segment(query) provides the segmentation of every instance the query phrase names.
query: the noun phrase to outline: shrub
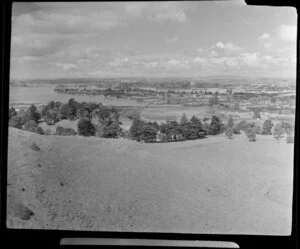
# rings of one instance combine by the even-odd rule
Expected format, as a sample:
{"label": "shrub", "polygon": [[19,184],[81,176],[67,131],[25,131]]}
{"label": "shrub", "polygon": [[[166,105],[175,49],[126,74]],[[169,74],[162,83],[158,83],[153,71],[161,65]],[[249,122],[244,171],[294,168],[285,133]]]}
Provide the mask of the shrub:
{"label": "shrub", "polygon": [[242,121],[237,124],[236,123],[235,129],[241,131],[239,130],[246,131],[247,127],[248,127],[248,123],[244,120]]}
{"label": "shrub", "polygon": [[287,135],[286,139],[286,143],[294,143],[294,136],[292,135]]}
{"label": "shrub", "polygon": [[12,117],[17,115],[17,112],[14,107],[10,107],[9,110],[9,119],[13,118]]}
{"label": "shrub", "polygon": [[33,120],[30,120],[26,122],[23,127],[24,130],[31,131],[35,132],[37,127],[38,127],[37,122]]}
{"label": "shrub", "polygon": [[232,116],[230,116],[228,120],[227,127],[228,128],[233,129],[234,125],[234,122]]}
{"label": "shrub", "polygon": [[37,127],[35,131],[37,133],[41,135],[44,135],[45,134],[43,129],[41,127]]}
{"label": "shrub", "polygon": [[35,151],[39,151],[40,149],[34,141],[31,145],[31,149]]}
{"label": "shrub", "polygon": [[257,126],[254,127],[255,134],[261,134],[262,132],[262,128],[261,127],[257,125]]}
{"label": "shrub", "polygon": [[61,126],[57,126],[56,128],[55,135],[62,135],[64,130],[65,129]]}
{"label": "shrub", "polygon": [[250,128],[246,130],[246,134],[250,142],[255,142],[256,141],[256,137],[255,130],[252,128]]}
{"label": "shrub", "polygon": [[20,203],[17,203],[13,208],[14,216],[22,220],[29,220],[34,214],[34,212],[26,206]]}
{"label": "shrub", "polygon": [[57,126],[56,130],[55,135],[68,136],[76,135],[77,134],[75,130],[71,128],[64,128],[61,126]]}
{"label": "shrub", "polygon": [[237,135],[242,133],[240,131],[237,127],[234,127],[233,130],[233,134]]}
{"label": "shrub", "polygon": [[282,138],[283,138],[285,131],[283,127],[282,128],[282,124],[278,123],[279,124],[276,124],[274,128],[273,133],[274,138],[278,141]]}
{"label": "shrub", "polygon": [[71,128],[63,128],[63,133],[60,135],[71,136],[76,135],[77,134],[75,130]]}
{"label": "shrub", "polygon": [[263,125],[263,127],[262,134],[265,135],[270,135],[272,134],[271,131],[272,128],[274,124],[273,124],[271,120],[268,119],[267,121],[266,119]]}
{"label": "shrub", "polygon": [[52,133],[51,128],[50,130],[49,128],[45,130],[44,135],[52,135]]}
{"label": "shrub", "polygon": [[228,128],[225,133],[226,136],[230,139],[234,138],[233,137],[233,129],[232,128]]}
{"label": "shrub", "polygon": [[78,133],[79,135],[88,136],[94,136],[95,134],[95,127],[91,122],[90,120],[86,119],[81,119],[78,123],[77,127],[78,129]]}

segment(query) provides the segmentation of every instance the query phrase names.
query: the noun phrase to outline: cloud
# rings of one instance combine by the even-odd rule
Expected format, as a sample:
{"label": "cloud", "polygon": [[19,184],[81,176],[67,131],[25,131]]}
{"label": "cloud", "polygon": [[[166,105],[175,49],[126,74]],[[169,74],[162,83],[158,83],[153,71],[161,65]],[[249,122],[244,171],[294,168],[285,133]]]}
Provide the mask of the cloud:
{"label": "cloud", "polygon": [[199,57],[195,57],[193,60],[194,63],[202,64],[202,65],[207,63],[207,60],[203,58]]}
{"label": "cloud", "polygon": [[296,42],[297,34],[297,26],[295,25],[283,25],[285,24],[278,26],[277,33],[278,37],[283,41],[288,42],[292,42],[292,43]]}
{"label": "cloud", "polygon": [[186,14],[182,11],[174,11],[176,12],[168,11],[170,12],[160,13],[156,13],[152,14],[151,19],[151,20],[156,21],[160,23],[162,23],[166,21],[176,22],[178,23],[182,23],[186,21]]}
{"label": "cloud", "polygon": [[264,47],[267,49],[271,48],[272,46],[272,44],[270,43],[264,43]]}
{"label": "cloud", "polygon": [[64,69],[62,70],[67,70],[76,69],[77,67],[76,65],[67,63],[55,63],[54,65],[58,67]]}
{"label": "cloud", "polygon": [[165,64],[166,67],[178,67],[183,68],[188,66],[189,61],[187,59],[183,60],[172,59],[168,60]]}
{"label": "cloud", "polygon": [[178,37],[172,37],[170,38],[166,38],[164,39],[166,43],[175,43],[179,40]]}
{"label": "cloud", "polygon": [[122,66],[128,62],[129,61],[128,57],[124,57],[126,58],[117,58],[113,61],[108,63],[110,65],[114,67],[117,67]]}
{"label": "cloud", "polygon": [[266,40],[270,38],[270,34],[269,33],[265,33],[263,34],[257,38],[259,39],[257,40]]}
{"label": "cloud", "polygon": [[212,48],[217,48],[227,51],[239,51],[242,49],[239,47],[232,44],[234,43],[228,42],[229,43],[224,43],[220,41],[219,40],[216,44],[211,47]]}

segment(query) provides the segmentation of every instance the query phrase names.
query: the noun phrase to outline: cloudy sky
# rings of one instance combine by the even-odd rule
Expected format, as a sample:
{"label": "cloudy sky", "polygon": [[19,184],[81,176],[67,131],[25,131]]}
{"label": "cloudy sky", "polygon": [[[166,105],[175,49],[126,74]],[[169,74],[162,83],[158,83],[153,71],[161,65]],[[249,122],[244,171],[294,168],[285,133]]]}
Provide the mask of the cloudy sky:
{"label": "cloudy sky", "polygon": [[232,75],[278,77],[295,77],[296,71],[296,9],[284,7],[260,7],[246,6],[243,1],[236,0],[223,2],[148,2],[54,3],[13,3],[11,54],[11,78],[19,78],[92,77],[149,76],[153,77],[168,76],[199,76],[227,74]]}

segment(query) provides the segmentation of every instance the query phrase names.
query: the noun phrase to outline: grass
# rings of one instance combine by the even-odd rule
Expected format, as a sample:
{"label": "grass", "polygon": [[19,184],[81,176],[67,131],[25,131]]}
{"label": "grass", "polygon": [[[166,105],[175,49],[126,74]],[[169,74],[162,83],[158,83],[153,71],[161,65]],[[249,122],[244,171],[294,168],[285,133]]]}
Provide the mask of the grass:
{"label": "grass", "polygon": [[[272,136],[258,136],[256,143],[250,143],[245,135],[235,135],[233,139],[227,139],[224,134],[197,140],[175,143],[141,144],[127,139],[109,139],[75,136],[66,137],[54,136],[45,136],[10,128],[9,133],[8,168],[9,195],[8,204],[15,200],[30,200],[34,208],[32,210],[38,218],[36,226],[49,229],[62,229],[114,231],[157,232],[269,234],[289,234],[291,223],[292,186],[293,172],[293,145],[284,142],[277,143]],[[9,213],[8,224],[12,227],[32,228],[32,223],[18,224],[13,214]],[[42,150],[38,154],[31,150],[30,146],[34,141]],[[16,191],[23,186],[28,190],[24,192]],[[40,163],[44,167],[36,167]]]}

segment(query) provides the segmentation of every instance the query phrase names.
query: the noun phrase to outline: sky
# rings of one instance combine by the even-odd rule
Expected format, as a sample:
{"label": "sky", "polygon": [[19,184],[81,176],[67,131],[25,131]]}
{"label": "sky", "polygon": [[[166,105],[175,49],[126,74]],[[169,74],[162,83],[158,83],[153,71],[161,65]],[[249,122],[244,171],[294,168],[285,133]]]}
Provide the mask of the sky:
{"label": "sky", "polygon": [[241,0],[226,1],[129,2],[65,2],[41,3],[19,2],[13,4],[11,46],[11,66],[10,75],[12,79],[55,78],[138,77],[202,77],[213,75],[225,75],[279,77],[296,77],[296,51],[297,13],[295,8],[290,7],[248,6]]}

